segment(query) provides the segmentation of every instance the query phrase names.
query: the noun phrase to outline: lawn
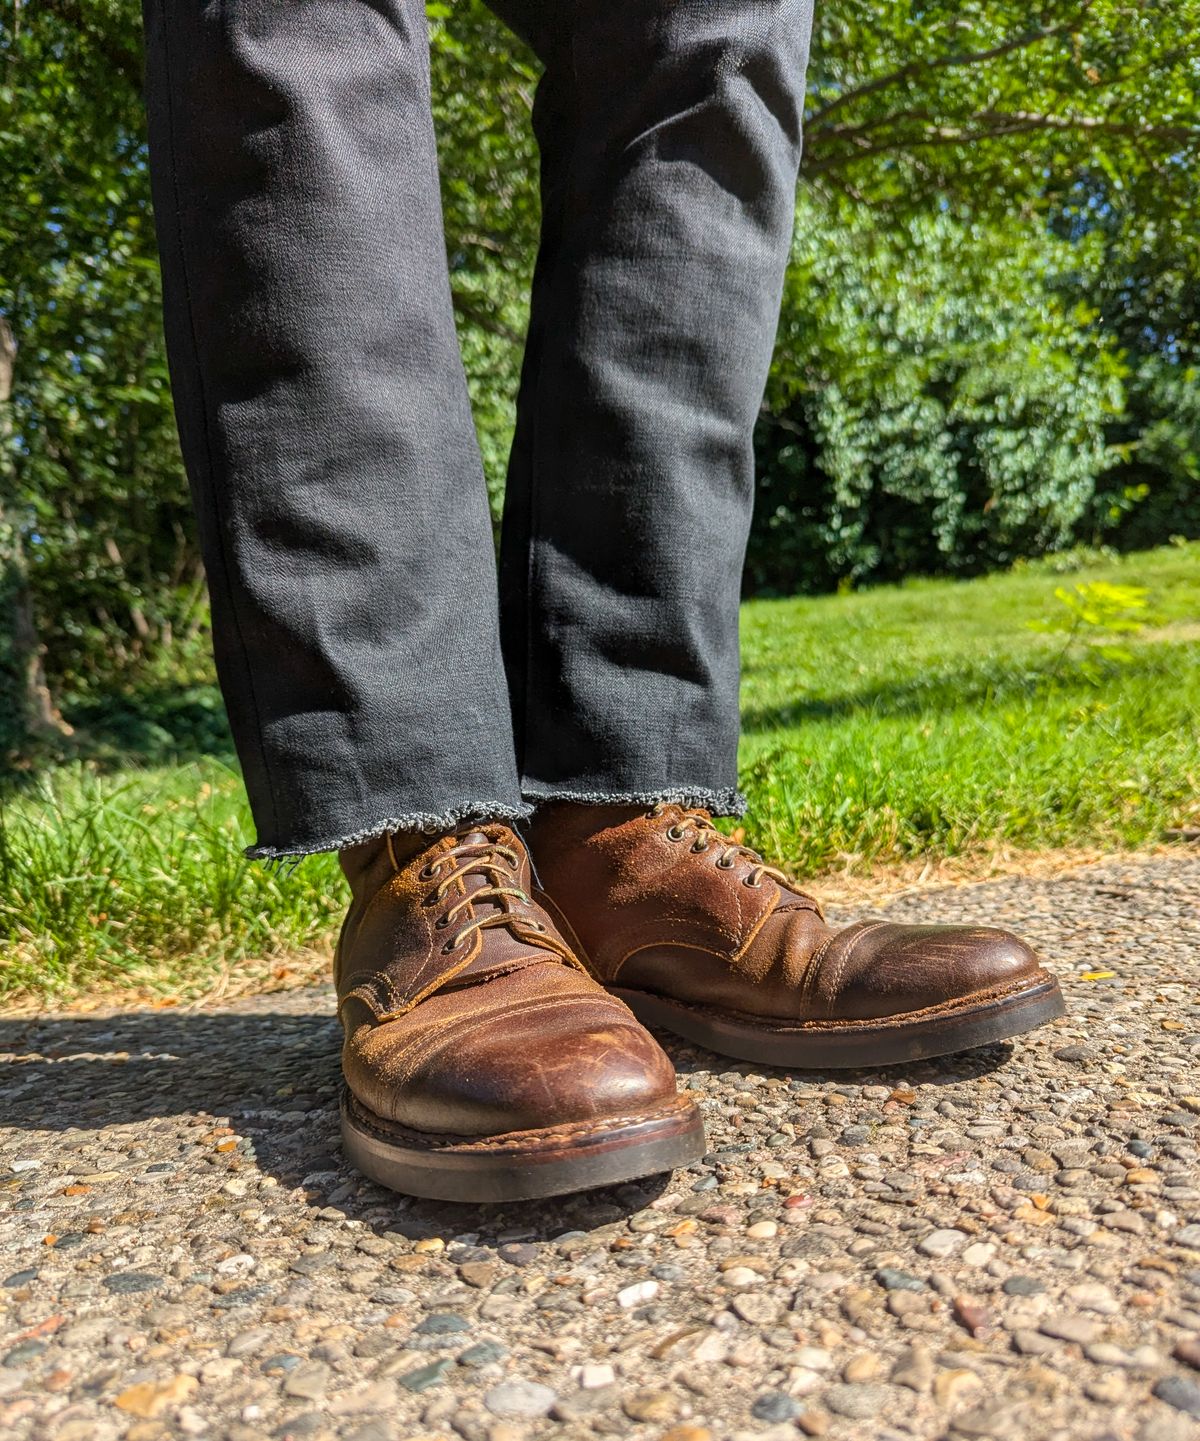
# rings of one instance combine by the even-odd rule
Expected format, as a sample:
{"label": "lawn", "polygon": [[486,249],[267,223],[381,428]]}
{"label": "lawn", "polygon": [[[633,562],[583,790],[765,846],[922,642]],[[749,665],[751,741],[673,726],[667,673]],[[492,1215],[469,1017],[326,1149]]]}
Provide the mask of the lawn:
{"label": "lawn", "polygon": [[[1200,820],[1200,544],[1085,564],[1066,575],[1040,565],[966,582],[922,581],[839,596],[749,602],[744,609],[744,783],[751,802],[746,839],[805,875],[985,852],[993,848],[1138,847]],[[170,999],[229,983],[283,984],[322,966],[344,901],[332,858],[310,858],[291,871],[247,863],[240,854],[250,834],[235,768],[227,757],[199,754],[194,735],[166,765],[75,764],[26,782],[6,795],[0,822],[0,994],[62,999],[99,984],[131,984]],[[1054,591],[1099,582],[1147,589],[1143,629],[1125,637],[1088,625],[1075,634],[1033,627],[1070,616]],[[161,709],[152,726],[164,755],[187,726],[164,735]],[[1114,660],[1103,646],[1122,641],[1123,658]],[[212,693],[199,697],[201,714],[212,712]]]}

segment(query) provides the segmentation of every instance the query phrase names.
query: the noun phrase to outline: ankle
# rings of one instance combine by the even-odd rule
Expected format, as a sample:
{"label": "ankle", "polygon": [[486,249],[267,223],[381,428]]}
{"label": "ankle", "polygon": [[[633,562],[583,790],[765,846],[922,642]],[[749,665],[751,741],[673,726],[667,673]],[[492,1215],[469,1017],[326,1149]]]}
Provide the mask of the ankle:
{"label": "ankle", "polygon": [[562,801],[549,801],[540,805],[527,825],[531,848],[536,855],[539,849],[548,846],[559,848],[582,843],[595,834],[621,825],[645,813],[647,806],[626,804],[584,804]]}

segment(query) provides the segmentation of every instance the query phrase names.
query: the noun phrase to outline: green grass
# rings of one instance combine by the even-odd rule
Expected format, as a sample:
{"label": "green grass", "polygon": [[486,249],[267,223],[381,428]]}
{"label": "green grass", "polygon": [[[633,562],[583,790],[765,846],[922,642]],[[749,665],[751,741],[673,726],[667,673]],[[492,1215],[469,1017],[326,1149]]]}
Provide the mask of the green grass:
{"label": "green grass", "polygon": [[[1200,820],[1200,544],[1091,563],[1067,577],[1037,566],[966,583],[923,581],[842,596],[749,603],[744,609],[744,782],[751,801],[747,840],[801,872],[967,854],[992,848],[1131,847],[1158,840],[1165,828]],[[94,986],[134,985],[175,997],[195,994],[226,982],[267,981],[299,951],[327,952],[344,901],[333,858],[310,858],[289,874],[241,858],[250,830],[236,773],[224,759],[198,758],[137,768],[75,764],[49,772],[7,795],[0,813],[0,994],[64,998]],[[1132,640],[1125,664],[1099,663],[1086,640],[1036,632],[1029,624],[1065,612],[1054,587],[1098,580],[1149,588],[1154,626]],[[196,756],[211,695],[188,697],[188,732],[178,753]],[[124,734],[140,733],[124,707]],[[171,748],[155,729],[155,756]]]}
{"label": "green grass", "polygon": [[[750,603],[744,610],[743,780],[751,800],[747,838],[802,872],[923,856],[943,857],[1000,844],[1035,850],[1068,846],[1131,847],[1157,840],[1166,828],[1198,817],[1200,767],[1200,546],[1188,544],[1092,565],[1066,577],[1035,566],[970,582],[921,581],[843,596]],[[1125,663],[1103,662],[1085,636],[1039,633],[1031,624],[1067,613],[1054,588],[1098,581],[1147,587],[1153,623],[1128,643]]]}

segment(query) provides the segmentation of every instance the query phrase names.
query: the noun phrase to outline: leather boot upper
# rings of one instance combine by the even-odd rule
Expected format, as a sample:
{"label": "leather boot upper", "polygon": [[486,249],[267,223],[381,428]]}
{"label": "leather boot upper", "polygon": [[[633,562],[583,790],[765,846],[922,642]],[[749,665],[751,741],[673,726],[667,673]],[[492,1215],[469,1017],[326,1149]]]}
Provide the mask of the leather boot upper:
{"label": "leather boot upper", "polygon": [[625,1006],[591,980],[544,910],[532,899],[530,863],[523,842],[504,825],[480,823],[429,842],[388,836],[341,853],[353,897],[334,962],[340,1014],[345,1030],[343,1069],[349,1089],[374,1114],[416,1131],[465,1136],[494,1135],[651,1111],[676,1099],[675,1075],[667,1057]]}
{"label": "leather boot upper", "polygon": [[583,959],[604,983],[781,1022],[880,1019],[942,1006],[967,996],[1005,990],[1041,973],[1037,955],[1014,935],[999,929],[869,922],[835,930],[826,924],[819,905],[782,872],[719,832],[706,811],[664,804],[634,815],[626,808],[545,807],[535,819],[533,839],[544,900]]}

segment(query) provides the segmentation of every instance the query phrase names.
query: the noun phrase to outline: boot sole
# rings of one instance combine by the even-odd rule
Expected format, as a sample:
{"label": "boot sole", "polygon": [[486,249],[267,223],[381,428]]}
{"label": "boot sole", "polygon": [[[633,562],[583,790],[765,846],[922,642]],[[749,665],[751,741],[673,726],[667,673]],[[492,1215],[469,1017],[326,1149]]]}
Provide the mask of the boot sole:
{"label": "boot sole", "polygon": [[695,1006],[645,992],[609,987],[610,993],[624,1001],[645,1026],[670,1032],[725,1056],[766,1065],[812,1070],[871,1069],[962,1052],[1016,1036],[1064,1015],[1067,1009],[1057,981],[1045,971],[1033,982],[1000,992],[979,993],[940,1007],[870,1021],[811,1021],[783,1024],[746,1015]]}
{"label": "boot sole", "polygon": [[653,1112],[490,1137],[436,1136],[407,1129],[370,1112],[346,1089],[341,1100],[341,1134],[346,1157],[362,1174],[390,1189],[419,1198],[470,1203],[518,1201],[567,1194],[668,1172],[701,1159],[707,1149],[702,1119],[694,1103],[683,1095]]}

